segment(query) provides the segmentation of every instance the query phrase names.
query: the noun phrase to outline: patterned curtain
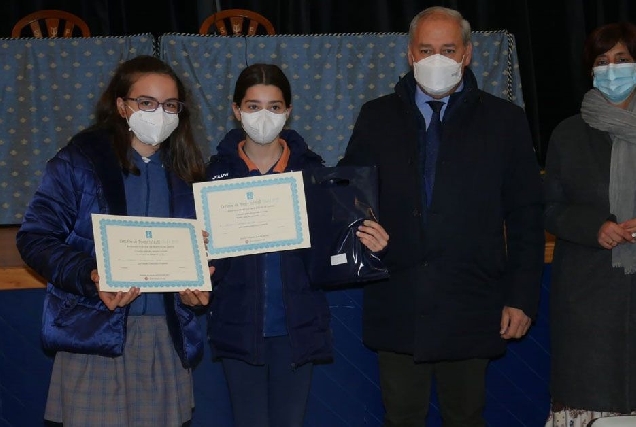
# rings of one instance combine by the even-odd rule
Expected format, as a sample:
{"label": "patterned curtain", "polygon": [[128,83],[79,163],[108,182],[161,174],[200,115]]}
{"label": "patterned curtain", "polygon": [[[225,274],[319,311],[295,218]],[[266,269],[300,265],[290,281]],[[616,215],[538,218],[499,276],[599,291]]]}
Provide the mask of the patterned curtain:
{"label": "patterned curtain", "polygon": [[[269,62],[280,65],[292,82],[292,117],[288,125],[301,133],[312,148],[323,157],[328,165],[334,165],[344,152],[359,110],[364,102],[391,92],[398,79],[408,71],[406,33],[374,33],[295,36],[232,37],[168,34],[160,37],[158,55],[172,65],[190,91],[196,136],[206,156],[214,152],[217,143],[226,132],[237,125],[231,113],[231,99],[236,78],[244,66],[258,62]],[[87,127],[93,119],[93,107],[118,63],[137,55],[156,53],[153,35],[60,39],[0,39],[0,189],[0,224],[17,224],[38,185],[46,163],[75,133]],[[513,36],[505,31],[473,33],[473,61],[471,65],[483,90],[523,106],[517,57]]]}

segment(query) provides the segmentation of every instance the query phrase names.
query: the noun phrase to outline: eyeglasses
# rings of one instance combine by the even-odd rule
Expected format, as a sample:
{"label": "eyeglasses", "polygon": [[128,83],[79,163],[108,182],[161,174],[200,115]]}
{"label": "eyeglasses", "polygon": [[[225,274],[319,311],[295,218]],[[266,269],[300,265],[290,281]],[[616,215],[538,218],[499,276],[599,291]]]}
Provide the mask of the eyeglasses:
{"label": "eyeglasses", "polygon": [[138,109],[143,111],[150,112],[154,112],[161,105],[164,112],[172,114],[176,114],[180,113],[183,109],[185,104],[177,99],[169,99],[163,102],[159,102],[159,101],[152,97],[140,96],[141,97],[133,98],[125,97],[124,100],[129,101],[134,101],[137,103]]}

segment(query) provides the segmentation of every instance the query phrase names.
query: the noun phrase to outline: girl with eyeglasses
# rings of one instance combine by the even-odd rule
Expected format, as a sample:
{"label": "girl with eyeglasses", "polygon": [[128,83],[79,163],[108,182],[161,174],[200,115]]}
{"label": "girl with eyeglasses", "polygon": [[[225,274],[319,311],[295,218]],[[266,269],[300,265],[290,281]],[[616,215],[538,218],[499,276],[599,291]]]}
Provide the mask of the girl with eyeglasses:
{"label": "girl with eyeglasses", "polygon": [[184,86],[169,65],[152,56],[139,56],[121,64],[97,103],[94,124],[78,134],[49,161],[41,183],[26,211],[17,239],[17,246],[25,263],[48,280],[42,335],[46,349],[56,353],[45,412],[45,420],[67,426],[138,427],[181,426],[190,421],[194,404],[191,371],[202,355],[203,341],[193,307],[208,304],[209,293],[196,290],[173,293],[140,293],[139,287],[114,293],[100,291],[100,274],[97,270],[91,218],[92,213],[137,216],[194,218],[194,206],[191,183],[204,179],[204,163],[199,149],[193,139]]}

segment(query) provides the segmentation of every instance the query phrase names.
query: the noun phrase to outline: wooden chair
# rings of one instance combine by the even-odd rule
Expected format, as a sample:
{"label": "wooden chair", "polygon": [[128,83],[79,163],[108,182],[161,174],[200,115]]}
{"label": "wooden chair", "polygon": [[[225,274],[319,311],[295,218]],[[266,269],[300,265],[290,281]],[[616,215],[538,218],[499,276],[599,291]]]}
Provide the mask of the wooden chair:
{"label": "wooden chair", "polygon": [[[63,10],[40,10],[25,16],[17,22],[13,28],[11,38],[18,38],[22,36],[23,30],[29,27],[32,33],[28,35],[37,38],[44,38],[41,24],[44,24],[47,32],[47,37],[62,37],[66,38],[73,37],[74,28],[77,26],[82,37],[90,37],[90,31],[88,25],[79,17],[71,13],[64,11]],[[58,30],[60,26],[60,21],[64,22],[64,28],[60,35]]]}
{"label": "wooden chair", "polygon": [[[226,9],[213,14],[204,20],[199,29],[199,34],[208,34],[210,27],[214,25],[217,29],[221,36],[229,36],[227,24],[229,23],[231,29],[232,35],[237,36],[245,35],[250,36],[257,35],[257,32],[262,28],[267,35],[274,35],[275,31],[271,22],[266,18],[260,14],[249,10],[239,9]],[[247,24],[246,32],[244,27]]]}

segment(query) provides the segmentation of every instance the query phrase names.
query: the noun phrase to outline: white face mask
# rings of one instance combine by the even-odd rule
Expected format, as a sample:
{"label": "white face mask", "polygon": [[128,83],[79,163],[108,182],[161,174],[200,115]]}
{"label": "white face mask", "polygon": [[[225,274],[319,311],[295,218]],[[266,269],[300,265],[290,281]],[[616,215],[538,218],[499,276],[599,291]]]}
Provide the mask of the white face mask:
{"label": "white face mask", "polygon": [[435,54],[422,59],[413,63],[415,80],[421,86],[424,91],[430,95],[437,96],[446,94],[459,83],[462,77],[462,67],[463,59],[459,62],[439,54]]}
{"label": "white face mask", "polygon": [[142,143],[155,146],[166,140],[178,126],[179,122],[178,114],[173,114],[167,113],[159,108],[153,112],[143,111],[133,111],[128,120],[129,128]]}
{"label": "white face mask", "polygon": [[259,111],[250,113],[240,111],[242,127],[249,137],[258,144],[267,144],[272,142],[277,138],[284,126],[288,116],[287,113],[274,113],[266,109],[263,109]]}

